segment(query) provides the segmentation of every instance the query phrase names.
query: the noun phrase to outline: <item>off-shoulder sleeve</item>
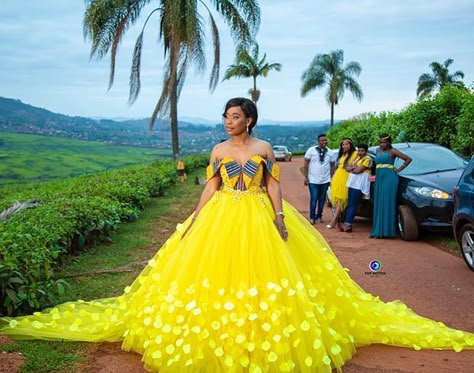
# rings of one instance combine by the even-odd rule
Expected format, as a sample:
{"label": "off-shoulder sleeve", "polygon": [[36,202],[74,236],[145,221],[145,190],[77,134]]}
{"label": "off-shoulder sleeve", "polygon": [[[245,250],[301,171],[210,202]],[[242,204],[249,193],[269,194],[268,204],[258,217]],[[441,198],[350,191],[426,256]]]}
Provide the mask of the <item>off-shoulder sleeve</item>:
{"label": "off-shoulder sleeve", "polygon": [[264,160],[264,162],[266,166],[267,171],[269,172],[276,181],[279,181],[280,173],[280,169],[278,164],[270,160]]}
{"label": "off-shoulder sleeve", "polygon": [[207,166],[207,180],[209,180],[213,177],[214,177],[217,172],[218,172],[220,167],[222,163],[222,160],[217,160]]}

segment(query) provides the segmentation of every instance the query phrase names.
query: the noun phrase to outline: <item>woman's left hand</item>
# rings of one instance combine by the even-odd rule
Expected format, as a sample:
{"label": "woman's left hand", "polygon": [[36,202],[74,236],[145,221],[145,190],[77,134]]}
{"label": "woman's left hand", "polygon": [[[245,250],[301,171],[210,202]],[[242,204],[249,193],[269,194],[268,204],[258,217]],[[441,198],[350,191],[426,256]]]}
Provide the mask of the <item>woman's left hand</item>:
{"label": "woman's left hand", "polygon": [[279,216],[280,217],[275,218],[274,223],[280,234],[282,238],[282,239],[286,241],[288,238],[288,232],[285,225],[283,218]]}

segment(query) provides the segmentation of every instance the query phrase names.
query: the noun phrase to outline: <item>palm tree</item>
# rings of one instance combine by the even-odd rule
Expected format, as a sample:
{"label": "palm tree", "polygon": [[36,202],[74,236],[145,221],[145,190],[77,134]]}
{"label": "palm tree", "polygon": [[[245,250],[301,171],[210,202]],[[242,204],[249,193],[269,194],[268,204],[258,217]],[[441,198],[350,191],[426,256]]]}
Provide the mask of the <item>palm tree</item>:
{"label": "palm tree", "polygon": [[304,97],[311,91],[324,86],[328,86],[326,97],[327,101],[331,108],[331,117],[330,128],[334,123],[334,106],[338,104],[343,97],[345,90],[347,88],[360,103],[363,97],[363,93],[359,84],[353,76],[359,76],[361,72],[361,67],[359,63],[352,61],[343,67],[344,58],[344,54],[343,50],[336,50],[326,54],[318,54],[313,60],[307,70],[303,72],[302,79],[301,96]]}
{"label": "palm tree", "polygon": [[259,45],[254,41],[251,53],[249,53],[248,49],[244,47],[240,47],[237,52],[235,63],[229,66],[225,73],[223,80],[227,80],[231,78],[246,78],[253,77],[253,87],[249,91],[251,98],[254,103],[257,103],[260,96],[260,90],[257,89],[257,77],[261,76],[266,77],[271,70],[281,71],[282,65],[278,63],[270,63],[266,62],[266,53],[261,59],[259,55]]}
{"label": "palm tree", "polygon": [[[113,86],[117,49],[128,28],[137,22],[145,6],[153,2],[157,3],[157,7],[150,12],[137,39],[133,55],[130,77],[129,103],[132,104],[138,97],[141,85],[140,76],[144,29],[153,16],[157,16],[156,27],[158,40],[163,44],[165,61],[161,93],[150,119],[149,131],[151,131],[158,115],[164,117],[169,114],[171,128],[173,155],[176,159],[179,155],[178,124],[177,104],[189,67],[194,64],[201,73],[205,68],[205,34],[206,24],[202,13],[208,15],[214,50],[214,60],[210,78],[209,89],[213,92],[219,80],[220,58],[220,42],[219,33],[213,13],[204,0],[123,0],[119,1],[105,0],[86,0],[87,7],[84,19],[84,36],[92,40],[91,57],[103,58],[110,52],[111,59],[109,89]],[[240,44],[247,45],[252,41],[260,22],[260,10],[257,0],[208,0],[229,26],[233,39]]]}
{"label": "palm tree", "polygon": [[464,78],[464,73],[459,70],[450,75],[448,67],[453,63],[454,59],[447,59],[442,65],[437,62],[433,62],[429,65],[433,72],[432,74],[426,73],[423,74],[419,77],[417,91],[417,96],[422,98],[427,96],[437,90],[441,90],[445,85],[449,84],[464,85],[460,80]]}

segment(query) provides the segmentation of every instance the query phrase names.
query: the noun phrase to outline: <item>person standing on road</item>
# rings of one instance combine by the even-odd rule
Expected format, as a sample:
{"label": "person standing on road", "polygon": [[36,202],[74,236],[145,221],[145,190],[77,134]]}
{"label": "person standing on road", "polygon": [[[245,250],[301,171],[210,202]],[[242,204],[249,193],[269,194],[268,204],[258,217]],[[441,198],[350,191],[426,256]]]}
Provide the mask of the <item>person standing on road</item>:
{"label": "person standing on road", "polygon": [[322,222],[322,215],[328,188],[330,184],[331,175],[333,174],[335,161],[332,155],[333,151],[326,147],[328,140],[326,134],[320,134],[317,138],[318,145],[309,148],[306,152],[304,158],[304,185],[309,186],[310,196],[310,209],[309,207],[310,216],[309,216],[311,224],[318,222]]}
{"label": "person standing on road", "polygon": [[[379,135],[379,147],[376,152],[375,162],[376,164],[376,174],[374,195],[373,224],[370,236],[372,238],[394,237],[396,234],[396,215],[397,203],[398,173],[409,165],[412,160],[411,157],[392,147],[392,138],[386,133]],[[397,169],[394,165],[396,157],[405,161]]]}
{"label": "person standing on road", "polygon": [[343,138],[340,144],[336,169],[331,181],[331,187],[330,200],[334,210],[333,219],[325,226],[330,229],[339,226],[339,222],[340,218],[347,206],[348,200],[348,188],[346,185],[349,175],[347,170],[347,166],[353,164],[357,157],[357,152],[352,140],[349,138]]}
{"label": "person standing on road", "polygon": [[345,216],[344,224],[338,228],[340,232],[352,232],[352,224],[356,214],[359,201],[363,194],[365,198],[369,198],[370,192],[370,180],[371,166],[372,162],[368,154],[368,144],[360,144],[357,146],[358,158],[350,165],[348,165],[346,169],[350,174],[346,184],[348,188],[348,203]]}

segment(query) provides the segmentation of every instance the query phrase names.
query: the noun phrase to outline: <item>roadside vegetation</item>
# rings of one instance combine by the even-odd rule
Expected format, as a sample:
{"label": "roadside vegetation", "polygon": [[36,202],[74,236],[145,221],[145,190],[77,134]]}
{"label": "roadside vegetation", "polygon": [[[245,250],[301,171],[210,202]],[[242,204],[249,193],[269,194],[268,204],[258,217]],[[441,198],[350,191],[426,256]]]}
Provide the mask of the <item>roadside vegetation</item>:
{"label": "roadside vegetation", "polygon": [[343,121],[329,130],[328,135],[330,142],[329,147],[338,148],[340,139],[344,137],[351,137],[355,144],[364,143],[376,146],[379,134],[385,132],[391,134],[394,142],[429,142],[439,144],[449,148],[468,158],[474,153],[474,87],[466,88],[457,84],[448,84],[437,93],[422,99],[397,112],[368,113]]}

